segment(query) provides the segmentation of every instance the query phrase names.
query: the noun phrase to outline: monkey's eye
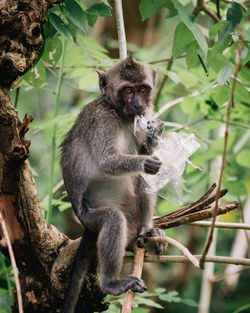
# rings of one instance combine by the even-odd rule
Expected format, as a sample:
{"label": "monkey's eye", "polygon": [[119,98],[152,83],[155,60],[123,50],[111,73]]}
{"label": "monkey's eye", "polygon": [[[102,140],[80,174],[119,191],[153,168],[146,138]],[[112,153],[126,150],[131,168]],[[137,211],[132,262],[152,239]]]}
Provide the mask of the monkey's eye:
{"label": "monkey's eye", "polygon": [[147,89],[143,86],[139,87],[138,91],[141,92],[145,92],[146,90]]}
{"label": "monkey's eye", "polygon": [[132,88],[131,87],[127,87],[124,89],[124,93],[128,94],[131,93],[132,93]]}

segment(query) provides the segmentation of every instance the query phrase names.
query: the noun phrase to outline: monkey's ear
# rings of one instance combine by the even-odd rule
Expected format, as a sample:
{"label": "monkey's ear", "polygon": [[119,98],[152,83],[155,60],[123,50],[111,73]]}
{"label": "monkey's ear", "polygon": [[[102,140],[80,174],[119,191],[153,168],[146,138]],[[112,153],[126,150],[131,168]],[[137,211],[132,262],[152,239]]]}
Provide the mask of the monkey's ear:
{"label": "monkey's ear", "polygon": [[105,95],[105,87],[107,84],[106,77],[106,73],[103,71],[101,71],[97,70],[96,72],[98,73],[99,79],[99,87],[102,95]]}
{"label": "monkey's ear", "polygon": [[155,86],[158,78],[158,74],[159,70],[158,68],[154,68],[152,71],[152,74],[154,86]]}

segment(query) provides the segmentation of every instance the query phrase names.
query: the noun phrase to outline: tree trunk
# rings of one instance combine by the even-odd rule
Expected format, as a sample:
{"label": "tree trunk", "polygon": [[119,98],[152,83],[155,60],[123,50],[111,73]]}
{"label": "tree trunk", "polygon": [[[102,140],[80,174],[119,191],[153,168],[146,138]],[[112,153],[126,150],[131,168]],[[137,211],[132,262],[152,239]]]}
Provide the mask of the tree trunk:
{"label": "tree trunk", "polygon": [[[34,312],[60,312],[64,301],[65,292],[70,278],[70,272],[76,251],[80,240],[70,240],[53,226],[47,224],[41,213],[40,203],[34,179],[28,161],[30,142],[24,138],[32,117],[25,117],[23,123],[20,122],[16,109],[12,106],[10,98],[10,89],[16,79],[23,75],[34,63],[43,44],[42,29],[42,23],[46,22],[45,16],[49,7],[60,1],[52,0],[48,1],[42,0],[1,0],[0,5],[0,210],[5,221],[16,259],[21,287],[23,304],[25,313]],[[96,273],[96,263],[92,264],[81,294],[78,305],[77,312],[86,312],[103,311],[107,306],[103,301],[103,295],[100,290]],[[0,249],[8,257],[7,243],[0,228]],[[11,312],[18,312],[17,302],[15,300]]]}

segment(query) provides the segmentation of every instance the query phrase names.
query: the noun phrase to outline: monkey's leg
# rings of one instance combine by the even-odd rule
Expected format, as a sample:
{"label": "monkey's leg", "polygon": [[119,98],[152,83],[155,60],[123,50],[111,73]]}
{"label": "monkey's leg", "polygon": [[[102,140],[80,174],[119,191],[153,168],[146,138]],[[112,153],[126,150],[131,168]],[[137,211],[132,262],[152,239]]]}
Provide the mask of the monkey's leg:
{"label": "monkey's leg", "polygon": [[131,275],[120,280],[117,278],[123,261],[127,240],[127,227],[125,215],[120,210],[112,208],[99,208],[97,209],[89,209],[85,216],[85,225],[92,230],[92,228],[99,231],[97,243],[99,263],[100,263],[101,277],[101,286],[103,291],[113,295],[119,295],[130,289],[135,292],[142,292],[146,290],[144,283],[141,279]]}
{"label": "monkey's leg", "polygon": [[[148,193],[147,194],[146,189],[148,186],[146,182],[143,178],[144,177],[140,177],[139,186],[139,202],[141,218],[141,228],[140,233],[138,237],[137,243],[138,247],[142,247],[144,246],[144,242],[146,242],[149,237],[165,237],[165,232],[162,230],[158,228],[153,228],[153,214],[156,203],[156,195],[154,194]],[[164,243],[155,243],[155,250],[156,254],[161,254],[164,250],[166,248],[166,244]]]}

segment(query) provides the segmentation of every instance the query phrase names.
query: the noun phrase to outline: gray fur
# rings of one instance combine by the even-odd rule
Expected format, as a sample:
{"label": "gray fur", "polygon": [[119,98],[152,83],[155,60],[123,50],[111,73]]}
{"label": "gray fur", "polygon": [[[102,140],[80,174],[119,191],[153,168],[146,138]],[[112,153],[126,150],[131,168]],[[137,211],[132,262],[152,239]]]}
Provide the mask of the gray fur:
{"label": "gray fur", "polygon": [[[139,235],[139,244],[142,246],[148,235],[165,235],[152,229],[152,220],[156,197],[145,193],[145,182],[139,173],[146,172],[155,175],[161,166],[160,160],[146,153],[152,153],[152,138],[148,141],[148,134],[143,134],[140,143],[133,133],[133,116],[126,115],[124,108],[128,104],[124,104],[119,93],[119,88],[128,82],[124,78],[133,76],[131,83],[145,83],[151,87],[151,93],[139,100],[143,103],[143,115],[148,121],[152,120],[152,109],[151,100],[154,87],[153,85],[154,75],[150,70],[140,63],[129,58],[115,65],[107,74],[99,71],[100,88],[102,94],[100,98],[84,107],[62,145],[61,164],[65,186],[74,211],[84,226],[97,237],[97,250],[101,273],[101,286],[104,292],[116,295],[123,293],[130,289],[136,292],[142,292],[146,289],[143,281],[133,276],[128,276],[119,281],[118,276],[126,247],[130,247]],[[160,252],[164,247],[156,244],[156,251]],[[74,290],[69,297],[74,297],[73,293],[79,293],[79,290]],[[68,309],[67,313],[74,312],[74,308]],[[69,287],[73,288],[74,282]],[[122,68],[122,75],[119,74]]]}

